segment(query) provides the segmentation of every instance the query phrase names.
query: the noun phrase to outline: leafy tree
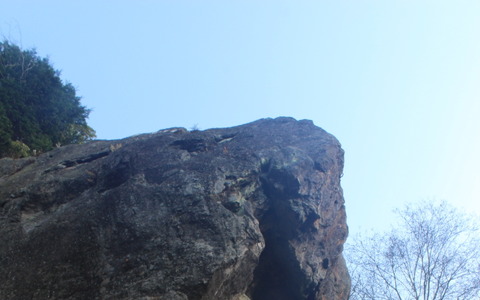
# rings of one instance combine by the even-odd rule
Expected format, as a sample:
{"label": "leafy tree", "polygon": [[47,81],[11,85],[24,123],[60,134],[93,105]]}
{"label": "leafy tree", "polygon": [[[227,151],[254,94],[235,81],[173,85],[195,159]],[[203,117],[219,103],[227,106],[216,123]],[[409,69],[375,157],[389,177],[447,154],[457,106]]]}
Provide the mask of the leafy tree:
{"label": "leafy tree", "polygon": [[458,211],[444,202],[437,204],[429,202],[412,206],[408,205],[403,210],[397,211],[400,221],[399,225],[384,234],[374,234],[367,236],[358,236],[346,245],[346,255],[352,279],[352,290],[350,299],[420,299],[424,300],[475,299],[480,299],[480,246],[477,226],[472,219]]}
{"label": "leafy tree", "polygon": [[10,156],[15,157],[25,156],[34,150],[38,152],[47,151],[58,145],[84,142],[95,137],[95,131],[85,123],[90,111],[80,104],[80,97],[76,96],[76,91],[71,84],[62,82],[60,78],[60,72],[55,70],[46,58],[39,58],[34,50],[23,50],[7,41],[2,41],[0,45],[0,157]]}

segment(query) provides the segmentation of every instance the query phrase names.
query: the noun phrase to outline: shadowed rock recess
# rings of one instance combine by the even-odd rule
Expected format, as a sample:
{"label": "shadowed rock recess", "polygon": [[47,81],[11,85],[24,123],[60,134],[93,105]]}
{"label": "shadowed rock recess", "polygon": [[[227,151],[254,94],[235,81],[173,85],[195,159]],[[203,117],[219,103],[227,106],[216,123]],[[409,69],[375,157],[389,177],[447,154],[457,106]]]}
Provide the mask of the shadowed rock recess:
{"label": "shadowed rock recess", "polygon": [[335,138],[309,121],[283,117],[274,119],[264,119],[237,127],[190,132],[182,128],[175,128],[113,141],[96,141],[81,145],[65,146],[32,158],[0,160],[0,299],[75,299],[250,300],[319,300],[347,299],[351,282],[341,253],[347,236],[346,216],[340,181],[343,165],[343,150]]}

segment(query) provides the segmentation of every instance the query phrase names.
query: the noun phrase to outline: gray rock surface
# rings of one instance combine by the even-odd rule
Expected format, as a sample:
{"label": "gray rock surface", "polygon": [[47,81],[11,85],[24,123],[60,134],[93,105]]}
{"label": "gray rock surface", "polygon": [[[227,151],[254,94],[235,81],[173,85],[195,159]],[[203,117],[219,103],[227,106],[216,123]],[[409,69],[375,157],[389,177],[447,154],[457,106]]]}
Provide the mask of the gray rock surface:
{"label": "gray rock surface", "polygon": [[0,299],[136,299],[191,300],[195,299],[248,300],[347,299],[350,286],[349,278],[342,255],[343,244],[347,236],[345,210],[340,181],[343,165],[343,151],[335,138],[309,121],[282,117],[275,119],[264,119],[237,127],[190,132],[180,127],[114,141],[96,141],[81,145],[65,146],[33,158],[0,160]]}

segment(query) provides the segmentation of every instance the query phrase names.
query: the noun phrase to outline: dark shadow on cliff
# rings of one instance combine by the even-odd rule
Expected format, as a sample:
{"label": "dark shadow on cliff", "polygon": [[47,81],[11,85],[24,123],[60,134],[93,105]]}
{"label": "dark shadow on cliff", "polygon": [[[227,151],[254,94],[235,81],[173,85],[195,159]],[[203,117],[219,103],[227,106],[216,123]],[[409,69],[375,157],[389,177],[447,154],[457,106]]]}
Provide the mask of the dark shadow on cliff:
{"label": "dark shadow on cliff", "polygon": [[312,287],[310,290],[305,287],[305,279],[294,259],[287,241],[279,237],[275,237],[274,234],[268,234],[265,236],[266,242],[266,247],[262,253],[259,264],[254,274],[254,282],[252,292],[252,300],[313,300],[314,293]]}
{"label": "dark shadow on cliff", "polygon": [[288,205],[289,197],[293,197],[298,196],[298,184],[292,176],[279,170],[263,170],[269,172],[262,179],[262,183],[265,193],[269,199],[269,207],[260,220],[260,228],[265,240],[266,245],[260,257],[259,263],[254,273],[254,279],[250,289],[250,293],[252,300],[314,300],[315,290],[315,285],[309,282],[300,268],[295,256],[293,247],[289,244],[289,240],[293,239],[296,234],[296,230],[300,225]]}

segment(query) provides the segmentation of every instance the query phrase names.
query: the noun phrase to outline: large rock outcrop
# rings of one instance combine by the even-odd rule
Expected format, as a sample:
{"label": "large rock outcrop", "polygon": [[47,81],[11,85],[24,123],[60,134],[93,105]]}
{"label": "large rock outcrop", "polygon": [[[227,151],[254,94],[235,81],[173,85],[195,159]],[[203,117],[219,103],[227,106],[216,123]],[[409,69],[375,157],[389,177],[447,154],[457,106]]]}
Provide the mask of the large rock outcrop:
{"label": "large rock outcrop", "polygon": [[65,146],[33,158],[0,160],[0,299],[139,299],[190,300],[196,299],[243,300],[347,299],[349,291],[349,277],[341,253],[347,234],[345,210],[340,181],[343,165],[343,151],[335,138],[307,120],[297,121],[290,118],[262,119],[239,127],[190,132],[180,127],[114,141],[96,141],[81,145]]}

